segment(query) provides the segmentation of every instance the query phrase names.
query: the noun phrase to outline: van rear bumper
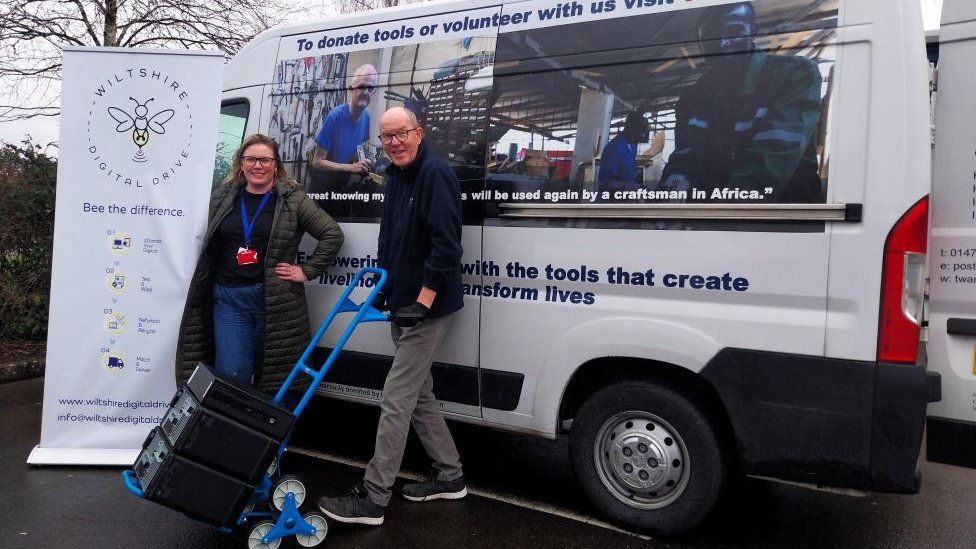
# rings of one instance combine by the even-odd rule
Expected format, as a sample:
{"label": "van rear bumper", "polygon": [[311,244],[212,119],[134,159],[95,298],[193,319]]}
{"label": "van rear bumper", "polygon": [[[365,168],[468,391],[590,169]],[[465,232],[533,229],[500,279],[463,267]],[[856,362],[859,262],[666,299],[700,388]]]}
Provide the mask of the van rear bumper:
{"label": "van rear bumper", "polygon": [[923,366],[879,363],[726,348],[708,363],[701,373],[718,394],[725,407],[736,438],[741,468],[747,474],[820,485],[893,493],[917,493],[920,485],[918,462],[928,401],[938,398],[939,376],[930,376]]}
{"label": "van rear bumper", "polygon": [[926,455],[928,461],[970,468],[976,468],[976,423],[940,417],[930,417],[927,422]]}

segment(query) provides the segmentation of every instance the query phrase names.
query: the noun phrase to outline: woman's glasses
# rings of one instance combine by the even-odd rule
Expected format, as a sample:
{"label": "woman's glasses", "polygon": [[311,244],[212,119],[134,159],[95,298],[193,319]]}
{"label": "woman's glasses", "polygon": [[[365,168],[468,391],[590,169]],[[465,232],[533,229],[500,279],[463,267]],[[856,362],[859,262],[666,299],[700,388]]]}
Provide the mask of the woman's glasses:
{"label": "woman's glasses", "polygon": [[272,157],[263,157],[245,156],[241,158],[245,166],[252,166],[259,165],[263,167],[271,166],[275,164],[275,159]]}

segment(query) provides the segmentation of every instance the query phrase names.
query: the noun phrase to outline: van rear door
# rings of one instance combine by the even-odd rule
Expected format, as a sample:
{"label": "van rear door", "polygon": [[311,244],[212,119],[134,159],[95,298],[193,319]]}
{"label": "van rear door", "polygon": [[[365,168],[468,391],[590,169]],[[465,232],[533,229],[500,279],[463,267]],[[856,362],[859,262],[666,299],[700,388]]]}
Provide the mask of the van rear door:
{"label": "van rear door", "polygon": [[972,60],[976,58],[976,5],[970,0],[945,0],[940,35],[940,51],[935,122],[936,126],[931,203],[929,358],[929,370],[941,374],[942,400],[929,405],[927,431],[927,458],[932,461],[976,468],[976,134],[972,122],[976,117],[976,79]]}

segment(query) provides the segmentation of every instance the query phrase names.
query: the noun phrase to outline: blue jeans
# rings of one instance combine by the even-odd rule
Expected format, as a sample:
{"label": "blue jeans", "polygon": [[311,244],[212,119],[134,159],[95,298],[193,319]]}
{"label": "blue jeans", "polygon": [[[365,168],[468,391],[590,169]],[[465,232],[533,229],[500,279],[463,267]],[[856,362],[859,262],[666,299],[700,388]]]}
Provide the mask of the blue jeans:
{"label": "blue jeans", "polygon": [[227,375],[244,384],[251,384],[255,369],[263,360],[265,333],[265,306],[262,283],[250,286],[231,287],[215,284],[213,289],[214,309],[215,368],[217,372]]}

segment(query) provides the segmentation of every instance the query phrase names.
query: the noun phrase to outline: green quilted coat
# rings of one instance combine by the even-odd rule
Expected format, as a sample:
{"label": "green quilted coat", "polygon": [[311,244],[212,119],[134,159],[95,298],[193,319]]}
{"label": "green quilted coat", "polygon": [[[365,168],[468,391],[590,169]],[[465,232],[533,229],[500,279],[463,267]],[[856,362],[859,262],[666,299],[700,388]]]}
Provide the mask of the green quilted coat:
{"label": "green quilted coat", "polygon": [[[263,260],[265,272],[264,288],[266,315],[266,333],[263,365],[257,387],[271,391],[282,384],[310,339],[304,284],[285,281],[275,275],[274,266],[280,262],[294,263],[302,236],[306,232],[319,241],[314,251],[302,267],[308,279],[314,281],[332,263],[344,240],[343,234],[338,224],[303,192],[290,184],[278,182],[274,189],[278,196],[267,252]],[[214,364],[212,288],[215,280],[214,261],[209,249],[215,230],[231,211],[239,186],[223,185],[215,190],[211,198],[206,234],[191,282],[181,323],[176,356],[176,375],[177,387],[184,382],[199,362]]]}

